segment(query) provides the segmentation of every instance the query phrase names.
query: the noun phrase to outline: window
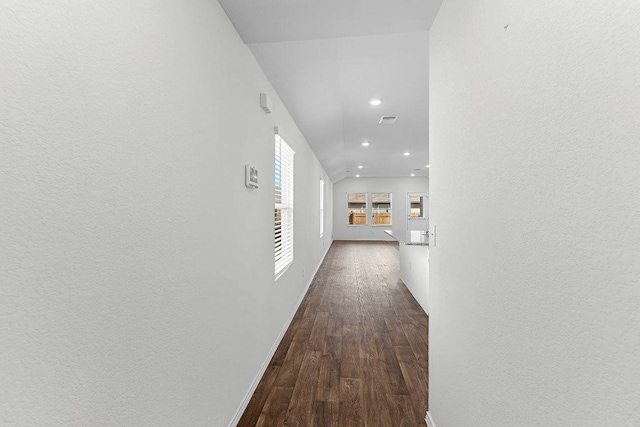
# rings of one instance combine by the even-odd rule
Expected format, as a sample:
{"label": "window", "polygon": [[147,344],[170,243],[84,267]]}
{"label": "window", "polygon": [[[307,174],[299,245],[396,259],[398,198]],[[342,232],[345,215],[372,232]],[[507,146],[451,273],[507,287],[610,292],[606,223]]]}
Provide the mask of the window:
{"label": "window", "polygon": [[408,193],[408,209],[407,230],[419,230],[424,231],[428,230],[428,193]]}
{"label": "window", "polygon": [[426,195],[414,194],[409,194],[410,212],[410,218],[425,218],[426,216],[425,209],[425,205]]}
{"label": "window", "polygon": [[379,225],[391,225],[392,223],[391,219],[392,205],[392,193],[372,193],[371,197],[372,211],[372,223],[374,226]]}
{"label": "window", "polygon": [[288,266],[293,262],[294,248],[293,249],[294,224],[294,152],[279,135],[275,135],[275,142],[275,248],[275,274],[276,278],[285,271]]}
{"label": "window", "polygon": [[348,202],[348,225],[353,226],[360,226],[367,225],[367,193],[351,193],[347,194]]}
{"label": "window", "polygon": [[319,204],[320,226],[320,237],[322,237],[324,233],[324,182],[321,178],[320,180],[319,195]]}

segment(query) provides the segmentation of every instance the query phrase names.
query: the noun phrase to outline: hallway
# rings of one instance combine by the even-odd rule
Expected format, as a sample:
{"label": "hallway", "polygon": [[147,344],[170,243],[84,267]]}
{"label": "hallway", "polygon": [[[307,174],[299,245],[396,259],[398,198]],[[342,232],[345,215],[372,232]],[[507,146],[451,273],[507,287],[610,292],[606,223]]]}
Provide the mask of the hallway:
{"label": "hallway", "polygon": [[392,242],[335,241],[326,257],[242,417],[239,426],[358,426],[423,426],[428,397],[427,382],[428,367],[427,350],[428,318],[399,278],[398,247]]}

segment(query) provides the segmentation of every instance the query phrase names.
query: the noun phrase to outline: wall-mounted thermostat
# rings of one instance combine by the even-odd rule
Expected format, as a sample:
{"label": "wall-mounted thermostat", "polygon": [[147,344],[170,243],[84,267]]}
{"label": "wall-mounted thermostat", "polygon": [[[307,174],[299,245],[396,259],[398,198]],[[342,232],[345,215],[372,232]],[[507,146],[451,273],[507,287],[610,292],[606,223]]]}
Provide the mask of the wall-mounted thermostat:
{"label": "wall-mounted thermostat", "polygon": [[258,187],[258,169],[252,166],[246,165],[245,168],[245,183],[246,187],[253,189],[259,188]]}

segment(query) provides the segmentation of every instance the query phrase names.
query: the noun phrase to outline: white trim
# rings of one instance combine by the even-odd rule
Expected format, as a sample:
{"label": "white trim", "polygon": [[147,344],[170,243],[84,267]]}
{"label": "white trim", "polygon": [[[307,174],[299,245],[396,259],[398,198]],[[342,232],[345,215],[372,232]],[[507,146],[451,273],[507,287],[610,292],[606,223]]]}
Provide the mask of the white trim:
{"label": "white trim", "polygon": [[291,260],[290,262],[283,267],[282,268],[276,275],[274,279],[274,281],[276,281],[283,275],[287,272],[289,268],[293,263],[295,261]]}
{"label": "white trim", "polygon": [[425,421],[428,427],[436,427],[435,423],[432,418],[429,412],[427,411],[425,418]]}
{"label": "white trim", "polygon": [[258,373],[257,374],[234,416],[228,425],[228,427],[232,427],[237,426],[249,403],[266,370],[278,347],[293,319],[299,307],[307,293],[310,286],[325,258],[331,246],[331,243],[326,250],[310,278],[310,279],[286,322],[275,341]]}

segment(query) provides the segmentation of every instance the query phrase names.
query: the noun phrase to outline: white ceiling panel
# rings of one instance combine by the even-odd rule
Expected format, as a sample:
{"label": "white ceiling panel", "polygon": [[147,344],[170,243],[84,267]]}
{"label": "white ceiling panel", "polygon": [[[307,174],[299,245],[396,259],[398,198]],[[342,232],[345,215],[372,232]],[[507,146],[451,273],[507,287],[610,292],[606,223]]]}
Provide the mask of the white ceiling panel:
{"label": "white ceiling panel", "polygon": [[[428,175],[428,79],[428,31],[442,0],[389,2],[373,1],[328,1],[322,2],[279,0],[221,0],[222,4],[251,50],[332,180],[336,182],[348,176],[374,177]],[[399,116],[394,125],[379,125],[382,115]],[[368,105],[372,98],[381,98],[382,104],[376,107]],[[366,140],[372,144],[366,149],[360,144]],[[408,157],[403,155],[406,150],[412,154]],[[271,34],[264,28],[272,28]]]}
{"label": "white ceiling panel", "polygon": [[294,120],[309,142],[316,155],[329,175],[333,178],[345,173],[343,116],[340,85],[340,70],[336,58],[336,42],[318,41],[296,42],[274,43],[250,45],[251,49],[266,75],[278,93]]}
{"label": "white ceiling panel", "polygon": [[[356,165],[368,162],[360,172],[361,176],[405,176],[420,168],[425,172],[428,156],[428,33],[424,33],[360,38],[347,40],[344,47],[344,58],[341,79],[343,98],[345,149],[346,170],[353,172]],[[383,115],[398,116],[397,122],[392,125],[382,125],[378,122]],[[373,97],[380,98],[383,103],[377,107],[369,106],[367,101]],[[360,145],[365,138],[372,144],[366,149]],[[406,151],[412,153],[408,158],[402,154]]]}
{"label": "white ceiling panel", "polygon": [[443,0],[403,0],[399,1],[375,0],[219,0],[246,43],[257,43],[349,37],[416,32],[429,30]]}

